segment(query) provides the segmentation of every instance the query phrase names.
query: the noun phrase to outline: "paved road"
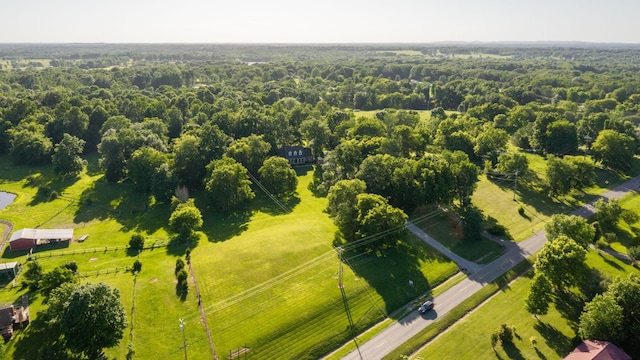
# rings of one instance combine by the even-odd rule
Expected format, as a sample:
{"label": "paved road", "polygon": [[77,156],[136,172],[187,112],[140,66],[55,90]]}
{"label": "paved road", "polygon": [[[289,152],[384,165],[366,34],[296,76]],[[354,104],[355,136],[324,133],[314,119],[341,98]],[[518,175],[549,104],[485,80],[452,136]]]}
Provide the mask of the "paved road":
{"label": "paved road", "polygon": [[[542,230],[507,250],[501,257],[482,267],[473,263],[476,267],[467,266],[467,268],[476,270],[471,275],[434,299],[435,305],[434,311],[421,315],[416,311],[388,327],[366,343],[360,345],[358,351],[354,351],[343,358],[350,360],[372,360],[381,359],[386,355],[418,333],[438,318],[446,314],[484,286],[539,250],[544,244],[546,240],[546,232]],[[636,177],[605,193],[602,197],[610,199],[620,197],[630,191],[637,191],[640,186],[640,177]],[[410,223],[406,227],[411,231],[418,230],[416,235],[429,243],[435,242],[434,247],[440,251],[443,246]],[[593,201],[570,214],[587,217],[594,213]],[[448,257],[452,253],[445,248],[444,255]],[[455,256],[451,259],[457,262],[461,259]]]}

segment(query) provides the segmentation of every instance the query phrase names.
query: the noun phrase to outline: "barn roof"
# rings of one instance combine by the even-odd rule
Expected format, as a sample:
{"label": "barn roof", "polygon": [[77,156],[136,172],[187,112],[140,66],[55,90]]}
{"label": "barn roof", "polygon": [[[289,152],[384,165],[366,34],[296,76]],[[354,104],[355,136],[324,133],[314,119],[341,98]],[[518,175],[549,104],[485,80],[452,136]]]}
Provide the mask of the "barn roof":
{"label": "barn roof", "polygon": [[73,239],[73,229],[34,229],[24,228],[13,233],[10,239],[10,242],[20,239],[31,239],[35,240],[40,239]]}
{"label": "barn roof", "polygon": [[8,263],[0,263],[0,271],[9,269],[13,269],[19,264],[16,262],[10,262]]}

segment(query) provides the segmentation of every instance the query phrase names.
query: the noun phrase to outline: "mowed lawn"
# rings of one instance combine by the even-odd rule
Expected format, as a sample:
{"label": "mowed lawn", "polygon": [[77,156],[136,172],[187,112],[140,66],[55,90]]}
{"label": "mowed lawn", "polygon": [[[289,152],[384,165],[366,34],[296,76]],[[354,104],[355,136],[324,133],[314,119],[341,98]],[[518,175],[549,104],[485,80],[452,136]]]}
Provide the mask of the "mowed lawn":
{"label": "mowed lawn", "polygon": [[[250,216],[222,217],[209,211],[205,200],[200,195],[195,199],[206,220],[199,241],[193,245],[192,262],[215,349],[219,357],[227,357],[230,351],[247,346],[253,358],[316,358],[349,341],[352,329],[359,333],[444,281],[456,272],[455,265],[421,242],[407,234],[398,239],[398,245],[384,252],[357,252],[345,254],[342,264],[332,246],[336,228],[325,213],[326,199],[314,197],[308,189],[314,172],[300,171],[297,199],[286,202],[291,214],[280,209],[261,193]],[[16,193],[18,199],[6,210],[0,211],[0,218],[12,221],[16,228],[39,226],[45,228],[74,227],[76,236],[89,235],[84,243],[74,242],[62,249],[40,249],[35,254],[46,272],[71,260],[78,264],[81,282],[104,282],[119,289],[130,324],[119,346],[105,351],[109,358],[125,358],[130,349],[134,351],[134,358],[175,358],[184,352],[179,319],[184,319],[188,357],[195,359],[210,359],[211,355],[208,336],[198,310],[198,302],[191,276],[188,295],[182,299],[176,293],[174,269],[177,257],[184,258],[185,246],[181,244],[141,251],[142,272],[136,277],[124,270],[139,256],[125,249],[132,234],[139,232],[145,236],[147,243],[166,243],[171,237],[164,228],[171,212],[168,206],[150,202],[135,192],[129,184],[108,184],[96,170],[95,159],[90,159],[89,170],[74,180],[55,179],[49,167],[41,168],[13,167],[6,156],[0,159],[0,190]],[[31,358],[37,342],[28,327],[7,345],[6,358]],[[18,276],[17,287],[0,290],[0,303],[13,303],[24,293]],[[5,260],[26,263],[26,252],[4,251]],[[45,307],[39,294],[31,294],[31,310],[33,315]],[[38,193],[40,187],[57,192],[57,199]],[[343,298],[350,311],[349,320]]]}
{"label": "mowed lawn", "polygon": [[617,223],[616,240],[611,242],[609,245],[613,250],[623,253],[628,253],[628,247],[640,246],[640,213],[640,196],[637,192],[633,192],[626,195],[620,200],[620,204],[623,209],[623,214]]}
{"label": "mowed lawn", "polygon": [[[530,164],[528,174],[519,177],[517,187],[514,195],[515,178],[498,177],[490,178],[482,174],[472,197],[472,203],[482,209],[485,216],[496,219],[498,224],[505,226],[508,230],[508,238],[518,241],[522,241],[543,228],[552,215],[560,213],[568,213],[574,210],[604,193],[607,189],[623,182],[630,177],[597,168],[595,182],[593,186],[580,190],[574,190],[569,194],[557,197],[549,197],[546,185],[546,160],[541,156],[524,152]],[[524,216],[518,213],[519,206],[524,208]],[[637,160],[632,174],[637,174]]]}
{"label": "mowed lawn", "polygon": [[[201,241],[192,254],[192,260],[208,321],[217,351],[228,356],[230,351],[245,347],[250,348],[250,357],[289,359],[316,358],[350,340],[351,330],[339,284],[341,278],[353,328],[357,334],[455,273],[456,266],[419,241],[407,235],[396,248],[382,253],[346,254],[342,267],[332,244],[336,228],[332,221],[324,211],[327,199],[314,197],[307,188],[313,174],[309,171],[306,175],[299,177],[298,196],[300,200],[290,213],[270,213],[259,211],[252,216],[245,231],[228,239],[214,242]],[[195,311],[185,315],[185,319],[195,321],[200,315]],[[415,283],[412,288],[408,283],[409,279]]]}
{"label": "mowed lawn", "polygon": [[[568,309],[564,306],[562,312],[552,304],[548,313],[536,319],[524,309],[524,300],[528,292],[530,277],[520,277],[435,339],[410,358],[415,359],[563,359],[574,347],[575,329],[577,319],[566,319],[563,314],[572,313],[580,313],[581,309]],[[587,256],[587,264],[592,268],[598,269],[612,278],[625,277],[630,273],[638,273],[638,270],[608,255],[603,255],[593,249]],[[494,351],[491,346],[491,334],[503,323],[515,327],[517,336],[514,338],[513,345],[502,346],[498,344]],[[532,337],[536,337],[537,343],[535,347],[529,342]]]}

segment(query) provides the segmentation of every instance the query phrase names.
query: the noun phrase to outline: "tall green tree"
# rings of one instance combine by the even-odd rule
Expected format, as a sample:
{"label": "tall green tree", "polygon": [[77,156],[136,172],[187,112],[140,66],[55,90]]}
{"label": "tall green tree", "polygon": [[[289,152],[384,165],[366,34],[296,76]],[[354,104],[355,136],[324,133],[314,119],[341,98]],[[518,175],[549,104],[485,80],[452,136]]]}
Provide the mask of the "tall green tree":
{"label": "tall green tree", "polygon": [[62,335],[65,346],[71,351],[91,359],[96,359],[101,357],[103,349],[116,346],[120,341],[128,324],[124,308],[121,302],[119,290],[102,283],[97,284],[89,283],[79,285],[66,283],[51,292],[48,303],[48,308],[44,311],[44,316]]}
{"label": "tall green tree", "polygon": [[530,313],[536,315],[544,315],[548,312],[549,306],[552,300],[552,288],[550,283],[543,273],[536,273],[531,281],[529,290],[526,298],[525,299],[525,309]]}
{"label": "tall green tree", "polygon": [[504,174],[515,174],[517,170],[519,176],[523,176],[528,169],[528,161],[526,156],[520,153],[512,152],[508,152],[499,155],[497,159],[497,163],[496,167],[498,171]]}
{"label": "tall green tree", "polygon": [[636,152],[636,144],[633,138],[627,135],[618,132],[614,130],[605,129],[600,132],[595,140],[591,149],[596,160],[602,162],[603,165],[616,170],[625,171],[630,170],[632,160]]}
{"label": "tall green tree", "polygon": [[277,195],[292,195],[296,190],[298,181],[296,173],[291,167],[290,163],[285,158],[274,156],[266,159],[258,171],[259,178],[264,186],[273,193]]}
{"label": "tall green tree", "polygon": [[379,195],[362,193],[356,196],[356,208],[357,218],[356,216],[357,228],[356,235],[361,238],[372,236],[380,236],[384,238],[388,238],[404,231],[404,227],[408,217],[401,209],[396,208],[389,204],[385,198]]}
{"label": "tall green tree", "polygon": [[51,162],[51,155],[53,148],[52,142],[44,133],[42,128],[38,126],[30,129],[25,128],[21,129],[14,128],[15,130],[11,131],[10,148],[10,152],[15,164],[24,165],[39,165]]}
{"label": "tall green tree", "polygon": [[205,165],[204,160],[200,151],[200,138],[190,134],[184,134],[174,140],[173,149],[174,156],[173,161],[174,166],[173,171],[180,184],[185,185],[190,189],[197,189],[201,188],[205,174]]}
{"label": "tall green tree", "polygon": [[126,164],[128,176],[138,189],[146,192],[150,190],[154,178],[153,176],[156,172],[158,167],[167,162],[166,155],[153,148],[147,147],[143,147],[134,151],[131,157]]}
{"label": "tall green tree", "polygon": [[239,139],[235,141],[227,148],[226,153],[227,156],[234,159],[245,167],[249,171],[253,174],[256,174],[258,170],[266,158],[271,146],[268,142],[264,141],[264,136],[260,135],[250,135],[250,136]]}
{"label": "tall green tree", "polygon": [[622,209],[617,199],[613,199],[605,200],[601,198],[596,201],[594,205],[596,211],[595,216],[599,223],[602,228],[606,230],[614,230],[622,212]]}
{"label": "tall green tree", "polygon": [[236,211],[256,196],[250,186],[251,182],[247,173],[247,169],[235,160],[224,156],[222,159],[212,161],[207,167],[208,176],[205,180],[205,188],[211,204],[216,210],[224,212],[232,211]]}
{"label": "tall green tree", "polygon": [[595,235],[595,228],[585,219],[579,216],[560,214],[554,214],[549,222],[545,223],[545,227],[547,239],[551,241],[562,235],[569,237],[586,249],[593,243]]}
{"label": "tall green tree", "polygon": [[583,312],[580,317],[579,328],[580,336],[584,339],[595,339],[603,341],[610,341],[619,344],[624,337],[625,331],[623,327],[624,321],[624,316],[622,307],[618,305],[614,297],[609,293],[596,295],[593,300],[586,304]]}
{"label": "tall green tree", "polygon": [[477,166],[471,162],[466,154],[460,151],[456,151],[452,153],[447,152],[443,153],[443,157],[448,161],[455,181],[455,186],[459,203],[462,208],[466,207],[470,202],[471,197],[476,187],[478,180],[479,170]]}
{"label": "tall green tree", "polygon": [[187,235],[199,229],[203,224],[202,214],[195,204],[194,199],[189,199],[186,201],[177,203],[169,219],[169,226],[171,230],[182,235],[187,234]]}
{"label": "tall green tree", "polygon": [[548,154],[567,154],[574,153],[578,147],[577,131],[575,125],[567,120],[563,119],[552,122],[546,127],[545,142],[545,152]]}
{"label": "tall green tree", "polygon": [[341,180],[335,183],[329,190],[327,197],[327,207],[326,211],[345,236],[345,237],[352,236],[356,231],[355,225],[357,216],[356,207],[358,201],[357,196],[366,192],[366,183],[358,179],[352,180]]}
{"label": "tall green tree", "polygon": [[585,263],[586,255],[586,251],[580,244],[564,235],[560,235],[554,239],[547,241],[543,247],[539,252],[535,265],[535,271],[544,274],[555,289],[564,289],[570,286],[579,285],[582,281],[586,272],[586,267]]}
{"label": "tall green tree", "polygon": [[547,165],[546,172],[550,195],[555,196],[563,195],[568,193],[573,189],[574,183],[574,166],[568,161],[554,157],[553,155],[550,155],[547,160]]}
{"label": "tall green tree", "polygon": [[505,149],[509,139],[509,135],[505,130],[492,127],[486,127],[477,137],[474,149],[475,153],[479,157],[488,159],[495,163],[496,162],[500,151]]}
{"label": "tall green tree", "polygon": [[328,144],[331,134],[329,127],[326,122],[317,118],[310,118],[302,122],[300,126],[300,132],[309,145],[315,158],[317,158],[323,155],[324,149]]}
{"label": "tall green tree", "polygon": [[52,162],[54,166],[54,173],[61,175],[75,177],[80,173],[86,164],[86,162],[79,156],[83,151],[85,141],[69,134],[65,133],[61,141],[55,147],[54,153],[52,157]]}

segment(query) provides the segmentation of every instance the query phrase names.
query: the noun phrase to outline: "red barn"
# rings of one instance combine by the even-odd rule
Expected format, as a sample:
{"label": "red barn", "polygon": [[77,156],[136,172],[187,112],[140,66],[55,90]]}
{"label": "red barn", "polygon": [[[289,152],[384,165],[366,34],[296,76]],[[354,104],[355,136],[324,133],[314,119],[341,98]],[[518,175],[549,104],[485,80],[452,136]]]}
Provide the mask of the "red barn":
{"label": "red barn", "polygon": [[40,245],[56,243],[66,241],[70,241],[73,237],[73,229],[30,229],[27,228],[16,231],[12,235],[9,242],[10,246],[10,250],[20,250],[33,248]]}

